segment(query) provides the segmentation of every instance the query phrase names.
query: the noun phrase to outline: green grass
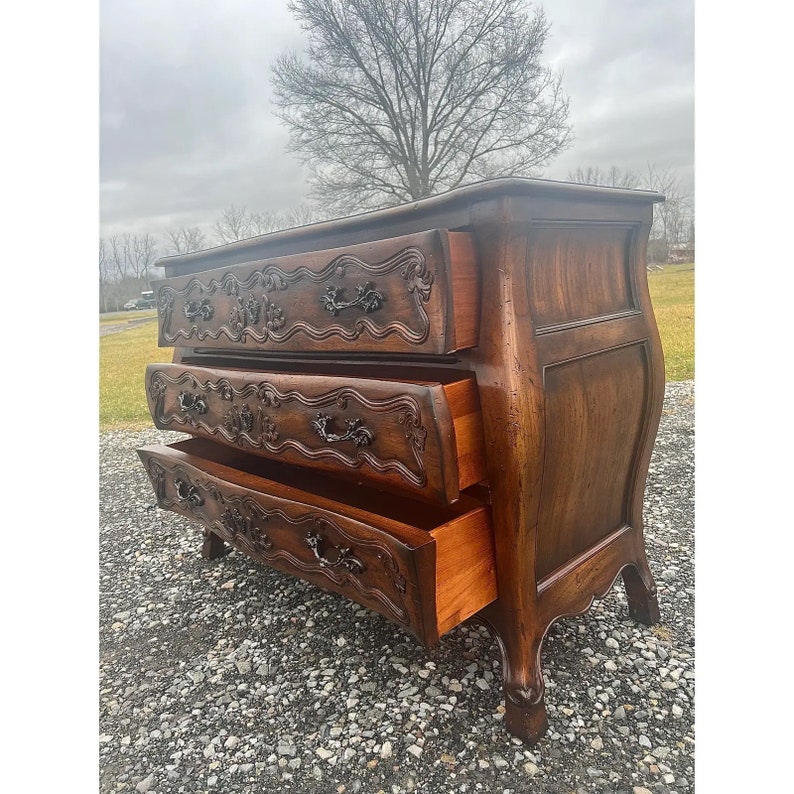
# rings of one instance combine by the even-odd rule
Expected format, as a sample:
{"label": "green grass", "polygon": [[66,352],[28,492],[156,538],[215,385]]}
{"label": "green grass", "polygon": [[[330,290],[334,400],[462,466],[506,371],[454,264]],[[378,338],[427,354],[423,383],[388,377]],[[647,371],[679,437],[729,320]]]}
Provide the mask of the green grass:
{"label": "green grass", "polygon": [[[157,347],[157,324],[155,320],[156,312],[152,312],[152,318],[137,326],[100,337],[100,357],[99,361],[100,387],[100,429],[139,429],[151,426],[151,420],[146,401],[144,378],[146,365],[155,362],[170,362],[173,350]],[[143,312],[126,313],[139,319],[143,316]]]}
{"label": "green grass", "polygon": [[[100,429],[140,429],[152,426],[144,389],[144,373],[147,364],[157,362],[171,362],[173,349],[157,347],[156,311],[114,313],[100,317],[100,326],[126,323],[147,318],[146,322],[100,338]],[[666,378],[669,382],[694,378],[694,265],[684,265],[666,266],[664,270],[648,273],[649,287],[664,350]]]}
{"label": "green grass", "polygon": [[137,320],[152,318],[156,317],[156,308],[149,310],[142,310],[128,311],[110,312],[106,314],[101,314],[99,319],[100,327],[125,323],[130,324]]}
{"label": "green grass", "polygon": [[694,279],[695,273],[693,264],[667,265],[662,271],[654,271],[648,274],[649,288],[654,311],[660,333],[665,360],[665,373],[667,382],[694,379]]}

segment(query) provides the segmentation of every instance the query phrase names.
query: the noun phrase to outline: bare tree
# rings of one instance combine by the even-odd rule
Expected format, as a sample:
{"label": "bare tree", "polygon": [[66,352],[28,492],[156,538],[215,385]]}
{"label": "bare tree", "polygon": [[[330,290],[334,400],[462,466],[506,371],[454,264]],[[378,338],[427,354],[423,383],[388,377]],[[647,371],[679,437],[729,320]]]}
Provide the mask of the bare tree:
{"label": "bare tree", "polygon": [[282,228],[292,228],[312,223],[324,219],[318,211],[310,205],[305,202],[295,207],[291,208],[284,213]]}
{"label": "bare tree", "polygon": [[260,213],[250,213],[250,229],[253,235],[260,235],[269,233],[284,228],[284,220],[280,213],[270,210]]}
{"label": "bare tree", "polygon": [[668,262],[671,247],[693,236],[694,220],[693,206],[691,198],[682,187],[680,179],[670,168],[662,168],[655,164],[649,163],[643,173],[628,170],[622,171],[614,165],[607,172],[597,166],[581,167],[569,172],[569,180],[578,183],[630,188],[642,188],[659,192],[665,196],[665,202],[655,205],[653,225],[651,230],[648,252],[649,260],[653,262]]}
{"label": "bare tree", "polygon": [[261,213],[249,212],[246,207],[233,205],[225,210],[214,226],[218,243],[228,243],[284,229],[303,225],[320,219],[318,212],[306,204],[302,204],[289,209],[283,213],[271,210],[267,210]]}
{"label": "bare tree", "polygon": [[169,253],[176,254],[183,254],[201,250],[206,247],[206,239],[204,233],[197,227],[183,227],[176,229],[170,229],[166,231],[166,236],[169,246]]}
{"label": "bare tree", "polygon": [[158,257],[157,239],[149,233],[138,235],[132,235],[129,240],[130,252],[130,262],[131,276],[143,286],[147,282],[152,268]]}
{"label": "bare tree", "polygon": [[108,266],[111,275],[110,280],[117,283],[124,281],[129,275],[129,264],[127,240],[129,235],[118,235],[112,235],[109,239]]}
{"label": "bare tree", "polygon": [[221,218],[214,224],[214,229],[219,242],[223,243],[227,243],[248,238],[256,234],[251,229],[251,218],[249,213],[245,207],[240,207],[233,205],[223,211]]}
{"label": "bare tree", "polygon": [[141,283],[145,282],[157,258],[157,242],[155,237],[150,234],[135,235],[128,233],[112,235],[109,239],[110,250],[108,254],[108,258],[110,269],[113,274],[113,279],[117,281],[133,280]]}
{"label": "bare tree", "polygon": [[129,278],[130,269],[129,264],[128,247],[125,243],[125,235],[113,235],[106,241],[100,238],[99,253],[103,306],[105,312],[112,308],[117,311],[121,308],[126,283]]}
{"label": "bare tree", "polygon": [[666,262],[669,257],[670,246],[685,240],[694,222],[693,206],[691,198],[682,187],[680,179],[670,168],[663,169],[653,164],[649,164],[642,178],[644,187],[665,194],[665,202],[655,206],[653,226],[651,232],[651,240],[663,241],[664,249],[661,254]]}
{"label": "bare tree", "polygon": [[142,289],[148,289],[148,282],[158,256],[156,238],[149,234],[138,235],[127,233],[112,235],[108,240],[100,239],[99,250],[100,282],[101,294],[104,310],[108,310],[112,303],[114,310],[120,310],[122,302],[131,297],[137,297]]}
{"label": "bare tree", "polygon": [[108,247],[105,239],[100,237],[98,251],[99,279],[99,293],[101,304],[101,310],[105,312],[109,311],[109,302],[111,299],[111,292],[114,274],[108,254]]}
{"label": "bare tree", "polygon": [[630,170],[623,170],[613,164],[606,172],[597,166],[581,167],[569,172],[568,179],[572,182],[584,184],[601,185],[623,188],[638,188],[641,183],[639,174]]}
{"label": "bare tree", "polygon": [[291,147],[309,167],[314,198],[326,209],[346,212],[424,197],[481,178],[532,173],[570,145],[573,137],[568,122],[568,101],[561,90],[561,76],[540,63],[549,28],[541,9],[530,16],[522,0],[294,0],[289,5],[309,36],[308,63],[295,53],[280,55],[273,68],[277,113],[290,129]]}

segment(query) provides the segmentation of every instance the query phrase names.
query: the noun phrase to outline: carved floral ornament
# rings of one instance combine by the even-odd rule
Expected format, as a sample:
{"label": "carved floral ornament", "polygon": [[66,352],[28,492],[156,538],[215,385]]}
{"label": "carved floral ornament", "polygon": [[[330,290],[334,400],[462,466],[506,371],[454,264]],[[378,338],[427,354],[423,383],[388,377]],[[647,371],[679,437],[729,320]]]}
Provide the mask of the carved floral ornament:
{"label": "carved floral ornament", "polygon": [[[313,511],[293,516],[278,507],[267,507],[259,501],[268,496],[254,497],[230,492],[205,475],[190,473],[178,465],[167,467],[152,457],[146,465],[160,505],[165,508],[187,512],[229,542],[266,563],[282,562],[300,573],[320,573],[339,586],[349,585],[366,601],[378,603],[394,619],[403,624],[411,622],[405,603],[406,581],[390,549],[381,541],[373,537],[356,537],[331,518]],[[380,563],[394,591],[387,593],[375,582],[361,577],[369,572],[363,558],[364,554]],[[287,543],[279,544],[276,540],[294,537],[296,529],[302,539],[300,545],[306,550],[303,555],[291,552]]]}
{"label": "carved floral ornament", "polygon": [[[394,334],[413,344],[420,344],[428,339],[431,324],[424,305],[429,301],[434,279],[422,250],[412,246],[404,249],[380,263],[370,264],[353,255],[342,254],[317,272],[301,266],[287,272],[273,265],[254,271],[241,281],[232,271],[206,282],[194,276],[179,290],[167,283],[160,287],[158,297],[162,336],[167,343],[176,344],[180,339],[215,340],[224,337],[232,342],[283,343],[300,333],[317,342],[337,335],[346,341],[354,341],[365,333],[378,341]],[[351,269],[365,274],[369,279],[355,285],[353,298],[346,299],[346,287],[337,283],[328,284],[316,300],[332,317],[353,315],[345,324],[332,322],[315,325],[304,317],[291,317],[285,303],[270,294],[297,290],[303,298],[310,284],[320,285],[332,278],[344,278]],[[388,298],[378,280],[392,284],[394,275],[400,279],[417,310],[419,326],[411,327],[401,320],[394,319],[381,323],[369,318],[383,308]],[[181,299],[182,313],[188,325],[174,321],[177,299]],[[233,297],[234,301],[224,317],[221,305],[228,306],[228,297]],[[215,296],[223,299],[214,304]]]}
{"label": "carved floral ornament", "polygon": [[[428,430],[423,424],[420,403],[412,396],[405,394],[371,400],[351,387],[341,387],[313,397],[306,396],[297,390],[282,391],[268,381],[237,386],[226,378],[201,381],[188,371],[174,377],[161,370],[155,370],[150,379],[149,391],[153,404],[153,415],[159,427],[187,425],[209,437],[219,437],[232,444],[262,451],[274,457],[289,451],[309,460],[332,459],[341,466],[355,469],[365,465],[380,473],[394,472],[416,487],[425,487],[427,474],[424,460]],[[407,442],[407,450],[398,457],[385,459],[378,456],[377,434],[364,423],[380,417],[379,421],[396,420]],[[286,403],[305,410],[280,421],[279,411]],[[175,410],[167,396],[178,389]],[[352,415],[342,417],[330,413],[330,407]],[[319,437],[325,444],[310,444],[311,436]],[[367,419],[355,415],[360,410]]]}

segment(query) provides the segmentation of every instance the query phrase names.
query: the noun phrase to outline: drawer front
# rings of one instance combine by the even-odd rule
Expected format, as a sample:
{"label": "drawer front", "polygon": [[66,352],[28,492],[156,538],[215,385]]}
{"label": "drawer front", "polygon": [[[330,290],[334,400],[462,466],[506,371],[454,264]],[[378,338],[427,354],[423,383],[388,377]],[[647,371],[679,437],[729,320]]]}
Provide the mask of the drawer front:
{"label": "drawer front", "polygon": [[469,234],[437,230],[365,244],[258,261],[152,283],[157,298],[160,346],[175,346],[315,352],[444,354],[477,344],[479,301],[478,275],[473,239]]}
{"label": "drawer front", "polygon": [[419,498],[451,504],[462,489],[485,477],[482,435],[476,385],[472,378],[446,385],[285,373],[262,373],[158,363],[147,368],[147,396],[152,416],[157,428],[183,431],[227,444],[264,457],[323,470]]}
{"label": "drawer front", "polygon": [[212,467],[165,447],[148,447],[138,450],[154,489],[159,506],[197,520],[224,540],[258,561],[348,597],[375,610],[411,631],[430,645],[438,634],[433,616],[434,597],[435,542],[431,536],[417,529],[392,525],[388,531],[330,510],[265,491],[293,492],[255,477],[256,487],[245,487],[245,476],[221,466]]}

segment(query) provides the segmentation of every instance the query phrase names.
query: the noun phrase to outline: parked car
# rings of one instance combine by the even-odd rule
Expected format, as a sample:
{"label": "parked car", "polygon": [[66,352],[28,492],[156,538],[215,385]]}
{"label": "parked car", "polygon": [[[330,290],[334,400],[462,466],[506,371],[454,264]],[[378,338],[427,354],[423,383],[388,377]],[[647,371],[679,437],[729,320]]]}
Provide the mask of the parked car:
{"label": "parked car", "polygon": [[126,310],[137,310],[150,309],[156,307],[156,302],[152,299],[146,299],[140,298],[138,299],[133,299],[124,304],[123,309]]}

